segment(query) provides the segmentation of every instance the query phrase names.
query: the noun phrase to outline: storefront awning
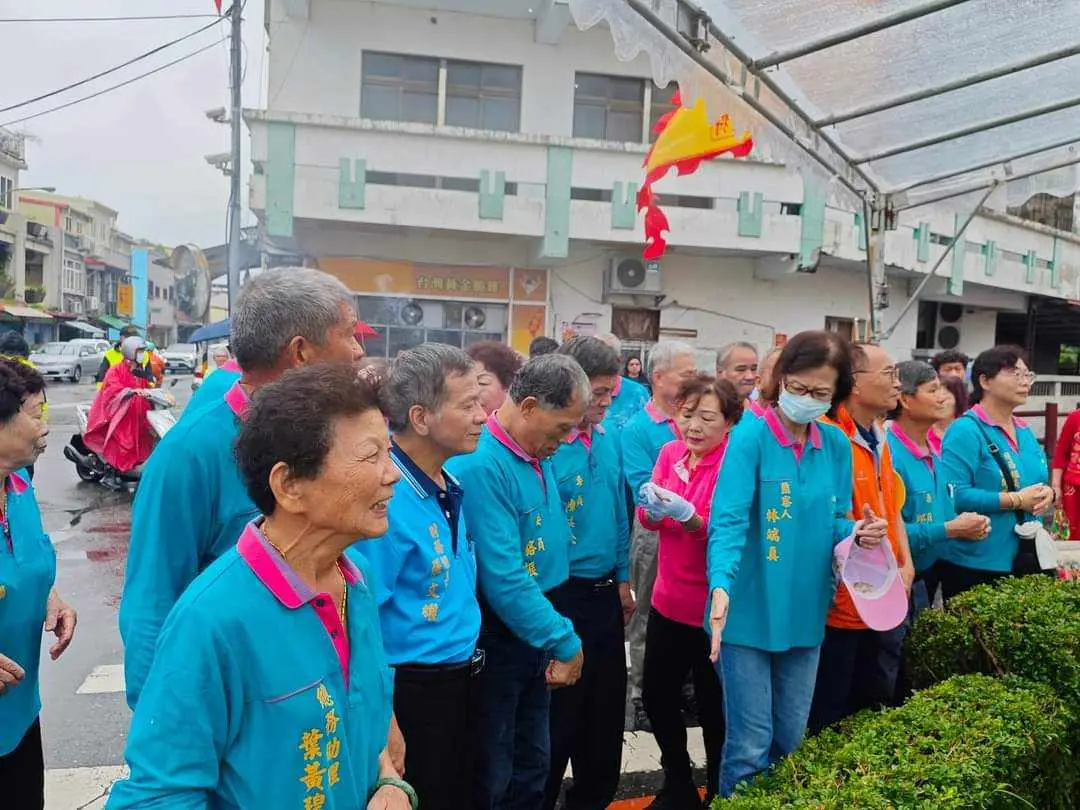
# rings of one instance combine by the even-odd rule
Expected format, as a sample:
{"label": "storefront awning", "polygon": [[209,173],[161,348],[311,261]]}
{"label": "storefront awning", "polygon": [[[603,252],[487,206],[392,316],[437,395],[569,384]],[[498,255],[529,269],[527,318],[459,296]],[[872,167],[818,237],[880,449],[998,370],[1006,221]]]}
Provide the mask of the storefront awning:
{"label": "storefront awning", "polygon": [[121,330],[131,325],[130,323],[120,318],[108,315],[101,315],[95,319],[112,329]]}
{"label": "storefront awning", "polygon": [[61,326],[68,327],[87,335],[90,337],[104,337],[105,331],[82,321],[68,321],[61,323]]}
{"label": "storefront awning", "polygon": [[49,313],[29,307],[11,304],[1,304],[0,310],[5,315],[15,318],[33,320],[43,320],[48,321],[53,319]]}

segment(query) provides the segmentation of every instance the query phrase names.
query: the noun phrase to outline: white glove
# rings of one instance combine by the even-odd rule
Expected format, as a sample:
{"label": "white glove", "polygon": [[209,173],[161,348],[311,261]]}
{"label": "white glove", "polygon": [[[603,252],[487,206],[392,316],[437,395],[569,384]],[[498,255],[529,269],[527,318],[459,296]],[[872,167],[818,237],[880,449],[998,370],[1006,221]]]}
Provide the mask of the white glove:
{"label": "white glove", "polygon": [[657,520],[665,517],[669,517],[680,523],[684,523],[692,519],[696,513],[694,506],[684,498],[664,488],[649,482],[642,486],[639,492],[639,503],[645,510],[650,519]]}

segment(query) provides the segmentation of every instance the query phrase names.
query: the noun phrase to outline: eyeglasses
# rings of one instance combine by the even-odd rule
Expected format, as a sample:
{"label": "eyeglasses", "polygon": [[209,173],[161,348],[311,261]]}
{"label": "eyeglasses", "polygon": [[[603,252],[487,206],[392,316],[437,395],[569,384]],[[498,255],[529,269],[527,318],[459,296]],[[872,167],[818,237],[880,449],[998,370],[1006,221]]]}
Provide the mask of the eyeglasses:
{"label": "eyeglasses", "polygon": [[871,372],[867,370],[858,370],[854,371],[854,374],[868,374],[875,373],[894,382],[899,379],[899,374],[897,366],[888,366],[877,372]]}
{"label": "eyeglasses", "polygon": [[1033,383],[1036,379],[1037,375],[1029,370],[1028,371],[1024,371],[1014,368],[1012,369],[1002,373],[1004,373],[1009,375],[1018,381],[1029,384]]}
{"label": "eyeglasses", "polygon": [[794,396],[809,396],[814,399],[823,402],[831,402],[834,394],[834,390],[830,388],[810,388],[796,381],[793,380],[784,382],[785,389]]}

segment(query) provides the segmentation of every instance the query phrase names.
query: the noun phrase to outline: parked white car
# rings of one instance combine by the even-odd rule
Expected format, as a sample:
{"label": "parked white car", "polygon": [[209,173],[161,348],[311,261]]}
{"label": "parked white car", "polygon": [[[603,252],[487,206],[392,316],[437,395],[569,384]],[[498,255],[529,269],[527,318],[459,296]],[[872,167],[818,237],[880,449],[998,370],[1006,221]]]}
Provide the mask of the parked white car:
{"label": "parked white car", "polygon": [[65,379],[77,383],[85,377],[93,377],[97,372],[103,360],[108,345],[106,341],[76,340],[65,343],[48,343],[30,355],[29,359],[45,378]]}
{"label": "parked white car", "polygon": [[166,362],[166,370],[173,372],[193,373],[197,367],[198,359],[196,345],[188,343],[180,343],[171,345],[160,354]]}

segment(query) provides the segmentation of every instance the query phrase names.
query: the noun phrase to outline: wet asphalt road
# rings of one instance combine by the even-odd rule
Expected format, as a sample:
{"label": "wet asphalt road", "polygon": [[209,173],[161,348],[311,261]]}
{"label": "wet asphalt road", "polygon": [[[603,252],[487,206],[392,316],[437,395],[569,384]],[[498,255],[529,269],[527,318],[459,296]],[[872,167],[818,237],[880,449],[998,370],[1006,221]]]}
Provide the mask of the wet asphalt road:
{"label": "wet asphalt road", "polygon": [[[52,636],[43,643],[41,680],[46,767],[50,769],[122,764],[124,743],[130,716],[122,691],[76,693],[96,667],[115,668],[122,663],[122,647],[116,622],[131,521],[131,494],[110,492],[98,485],[80,481],[72,464],[63,455],[63,448],[77,428],[74,404],[91,401],[96,391],[92,382],[76,384],[52,382],[48,390],[50,430],[47,449],[36,465],[34,482],[45,525],[57,550],[58,560],[57,586],[63,598],[78,610],[79,619],[74,642],[58,662],[50,661],[47,651]],[[177,400],[178,415],[192,394],[190,376],[170,376],[165,384],[177,383],[168,389]],[[113,688],[106,680],[103,688]]]}

